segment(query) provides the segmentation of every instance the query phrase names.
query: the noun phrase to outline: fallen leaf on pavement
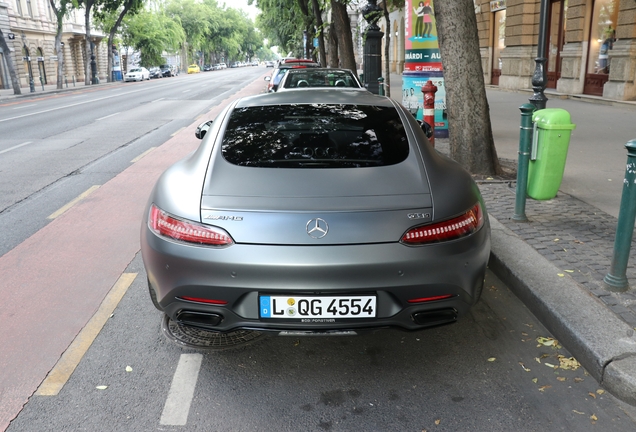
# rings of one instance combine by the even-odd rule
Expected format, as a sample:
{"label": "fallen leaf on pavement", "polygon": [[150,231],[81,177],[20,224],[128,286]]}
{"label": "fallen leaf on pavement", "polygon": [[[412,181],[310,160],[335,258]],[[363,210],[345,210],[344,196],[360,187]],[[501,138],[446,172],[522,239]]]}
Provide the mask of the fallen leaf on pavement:
{"label": "fallen leaf on pavement", "polygon": [[442,420],[438,419],[436,421],[435,419],[435,424],[438,425],[442,422],[440,421]]}
{"label": "fallen leaf on pavement", "polygon": [[595,399],[596,399],[596,395],[594,393],[590,392],[589,391],[588,395]]}
{"label": "fallen leaf on pavement", "polygon": [[556,366],[551,363],[542,363],[545,365],[550,368],[555,369],[559,367],[557,366]]}
{"label": "fallen leaf on pavement", "polygon": [[583,382],[584,380],[585,379],[581,378],[576,377],[575,379],[574,377],[574,382],[577,383]]}
{"label": "fallen leaf on pavement", "polygon": [[535,382],[535,385],[538,381],[538,379],[537,378],[533,378],[532,380],[534,384]]}
{"label": "fallen leaf on pavement", "polygon": [[519,366],[520,364],[521,366],[522,367],[524,371],[529,372],[532,370],[528,368],[521,362],[519,362]]}
{"label": "fallen leaf on pavement", "polygon": [[580,412],[576,410],[572,410],[573,412],[579,414],[583,415],[585,413],[581,412]]}
{"label": "fallen leaf on pavement", "polygon": [[555,241],[553,242],[558,242],[559,240],[559,238],[557,238],[553,240]]}
{"label": "fallen leaf on pavement", "polygon": [[128,372],[132,372],[133,371],[132,367],[128,366],[127,365],[125,369],[127,373]]}
{"label": "fallen leaf on pavement", "polygon": [[565,275],[562,273],[561,273],[556,274],[560,277],[564,277]]}
{"label": "fallen leaf on pavement", "polygon": [[589,418],[593,421],[597,421],[598,419],[594,414]]}
{"label": "fallen leaf on pavement", "polygon": [[567,378],[563,377],[557,377],[557,380],[561,382],[565,382]]}
{"label": "fallen leaf on pavement", "polygon": [[576,370],[581,366],[579,362],[573,357],[568,358],[564,356],[560,355],[558,357],[560,363],[560,367],[563,369],[570,370]]}
{"label": "fallen leaf on pavement", "polygon": [[572,273],[575,271],[573,270],[564,270],[565,272]]}
{"label": "fallen leaf on pavement", "polygon": [[546,385],[539,387],[539,391],[544,392],[545,389],[547,389],[551,388],[551,385]]}
{"label": "fallen leaf on pavement", "polygon": [[488,362],[493,362],[497,359],[494,357],[490,357],[492,358],[488,358]]}
{"label": "fallen leaf on pavement", "polygon": [[554,348],[561,348],[561,347],[556,339],[549,337],[539,337],[535,340],[540,344],[536,347],[540,347],[541,345],[546,346],[550,346]]}
{"label": "fallen leaf on pavement", "polygon": [[600,389],[595,392],[600,395],[601,395],[605,393],[606,392],[602,389]]}
{"label": "fallen leaf on pavement", "polygon": [[96,389],[100,390],[104,390],[108,388],[108,386],[104,385],[98,385],[100,386],[96,386]]}

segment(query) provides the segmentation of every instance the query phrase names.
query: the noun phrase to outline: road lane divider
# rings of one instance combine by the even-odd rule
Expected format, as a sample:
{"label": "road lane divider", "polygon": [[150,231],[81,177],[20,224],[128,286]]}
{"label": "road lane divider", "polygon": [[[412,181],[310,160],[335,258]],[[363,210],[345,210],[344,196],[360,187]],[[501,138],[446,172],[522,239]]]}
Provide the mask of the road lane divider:
{"label": "road lane divider", "polygon": [[136,163],[156,148],[157,147],[150,147],[150,148],[132,160],[131,159],[131,163]]}
{"label": "road lane divider", "polygon": [[35,394],[41,396],[57,396],[70,377],[85,354],[121,300],[136,277],[138,273],[123,273],[105,297],[97,311],[82,330],[81,330],[39,387]]}
{"label": "road lane divider", "polygon": [[100,118],[95,119],[95,121],[98,121],[106,119],[117,115],[121,113],[120,112],[116,112],[118,113],[114,113]]}
{"label": "road lane divider", "polygon": [[47,219],[54,219],[58,217],[67,211],[72,207],[85,198],[100,187],[100,185],[95,185],[90,188],[68,203],[47,217]]}
{"label": "road lane divider", "polygon": [[181,426],[186,425],[201,365],[203,356],[200,354],[181,354],[171,385],[161,417],[160,422],[161,425],[168,425]]}
{"label": "road lane divider", "polygon": [[33,143],[30,141],[23,143],[9,148],[1,151],[0,150],[0,154],[6,153],[13,150],[27,145]]}

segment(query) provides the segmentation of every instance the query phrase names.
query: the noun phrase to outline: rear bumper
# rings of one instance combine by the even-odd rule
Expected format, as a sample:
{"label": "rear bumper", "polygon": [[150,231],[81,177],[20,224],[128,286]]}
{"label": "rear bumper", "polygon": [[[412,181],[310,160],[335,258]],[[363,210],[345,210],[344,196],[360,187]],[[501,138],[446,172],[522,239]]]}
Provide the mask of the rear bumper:
{"label": "rear bumper", "polygon": [[[171,319],[188,324],[196,323],[196,314],[215,315],[201,318],[204,322],[199,326],[225,333],[238,329],[319,331],[392,327],[414,330],[453,321],[467,311],[480,295],[490,250],[489,229],[487,223],[480,231],[462,240],[422,247],[408,247],[398,243],[337,246],[274,246],[237,244],[224,249],[204,248],[173,243],[157,236],[144,227],[142,231],[142,253],[150,284],[160,306]],[[375,294],[377,298],[377,316],[372,319],[352,319],[346,318],[323,321],[303,321],[299,319],[260,319],[259,314],[259,293],[290,295],[352,295]],[[221,306],[181,300],[182,296],[221,300],[228,303]],[[408,303],[413,299],[451,294],[449,299],[423,303]]]}

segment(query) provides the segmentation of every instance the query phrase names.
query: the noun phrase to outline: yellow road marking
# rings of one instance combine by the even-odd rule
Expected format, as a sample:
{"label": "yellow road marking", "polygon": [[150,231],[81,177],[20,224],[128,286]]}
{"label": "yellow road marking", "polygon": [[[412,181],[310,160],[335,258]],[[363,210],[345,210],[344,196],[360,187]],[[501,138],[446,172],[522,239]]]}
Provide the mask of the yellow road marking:
{"label": "yellow road marking", "polygon": [[71,201],[61,208],[47,217],[47,219],[54,219],[58,217],[68,210],[73,206],[96,190],[101,186],[99,185],[95,185],[90,188]]}
{"label": "yellow road marking", "polygon": [[172,134],[171,133],[171,137],[173,137],[180,133],[181,131],[185,129],[185,127],[182,127]]}
{"label": "yellow road marking", "polygon": [[54,396],[58,394],[66,383],[85,354],[95,339],[137,275],[137,273],[123,273],[108,294],[101,304],[98,310],[77,336],[68,348],[40,386],[35,394],[41,396]]}
{"label": "yellow road marking", "polygon": [[132,160],[131,159],[131,163],[135,163],[142,159],[145,156],[156,148],[157,147],[152,147],[147,150]]}

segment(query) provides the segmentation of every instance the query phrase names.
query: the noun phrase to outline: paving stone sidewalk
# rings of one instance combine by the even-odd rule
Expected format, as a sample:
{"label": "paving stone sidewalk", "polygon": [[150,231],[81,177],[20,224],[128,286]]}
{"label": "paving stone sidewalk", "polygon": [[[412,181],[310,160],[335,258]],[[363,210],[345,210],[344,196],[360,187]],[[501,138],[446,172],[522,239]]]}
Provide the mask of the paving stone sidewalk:
{"label": "paving stone sidewalk", "polygon": [[[511,219],[515,212],[516,180],[476,180],[484,199],[488,212],[499,221],[562,271],[558,274],[572,279],[601,301],[620,318],[636,330],[636,295],[631,289],[626,292],[618,293],[607,291],[601,283],[609,271],[612,259],[617,222],[616,218],[574,197],[560,191],[554,199],[543,201],[537,201],[530,198],[526,199],[526,215],[529,222],[518,222]],[[436,139],[436,150],[448,155],[448,139]],[[632,266],[628,266],[627,277],[631,284],[636,283],[636,271]],[[636,242],[633,242],[629,262],[636,263]]]}

